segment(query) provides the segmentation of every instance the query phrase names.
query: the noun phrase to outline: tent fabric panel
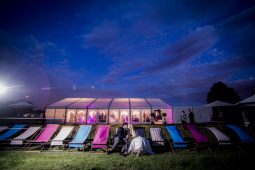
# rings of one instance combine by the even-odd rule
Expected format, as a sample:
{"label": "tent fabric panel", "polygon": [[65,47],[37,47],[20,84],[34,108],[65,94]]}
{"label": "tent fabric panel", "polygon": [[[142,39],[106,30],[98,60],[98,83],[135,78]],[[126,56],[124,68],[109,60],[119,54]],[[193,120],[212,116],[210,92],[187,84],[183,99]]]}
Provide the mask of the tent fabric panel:
{"label": "tent fabric panel", "polygon": [[162,100],[158,98],[146,98],[146,99],[148,102],[152,107],[153,108],[171,108],[171,106],[166,103]]}
{"label": "tent fabric panel", "polygon": [[89,106],[88,108],[93,108],[97,109],[97,108],[101,109],[104,108],[108,108],[112,100],[112,98],[98,98],[97,100],[90,105]]}
{"label": "tent fabric panel", "polygon": [[78,101],[80,98],[66,98],[64,99],[63,99],[48,106],[49,107],[65,107],[69,105],[74,102]]}
{"label": "tent fabric panel", "polygon": [[110,108],[130,108],[129,102],[129,98],[114,98],[110,106]]}
{"label": "tent fabric panel", "polygon": [[68,104],[68,108],[86,108],[97,99],[95,98],[80,98],[79,100],[69,105]]}
{"label": "tent fabric panel", "polygon": [[144,98],[130,98],[130,104],[131,108],[150,108],[150,106]]}

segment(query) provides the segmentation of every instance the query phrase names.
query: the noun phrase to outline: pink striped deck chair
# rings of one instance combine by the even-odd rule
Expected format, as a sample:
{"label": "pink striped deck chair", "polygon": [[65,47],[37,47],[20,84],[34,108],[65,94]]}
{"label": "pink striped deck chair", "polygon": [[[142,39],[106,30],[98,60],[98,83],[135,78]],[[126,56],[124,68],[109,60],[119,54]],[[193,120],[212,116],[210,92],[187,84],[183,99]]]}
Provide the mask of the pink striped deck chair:
{"label": "pink striped deck chair", "polygon": [[110,131],[110,128],[112,128],[108,125],[99,125],[97,128],[97,130],[95,135],[91,146],[91,150],[94,149],[105,149],[106,147],[106,151],[108,149],[108,145],[107,144]]}
{"label": "pink striped deck chair", "polygon": [[49,141],[54,134],[57,130],[59,126],[59,124],[47,124],[45,128],[41,131],[35,139],[29,142],[29,144],[27,148],[33,144],[38,145],[38,144],[41,145],[41,150],[39,151],[43,151],[42,150]]}
{"label": "pink striped deck chair", "polygon": [[211,152],[210,146],[209,148],[210,143],[209,138],[199,130],[197,126],[192,124],[187,124],[186,127],[191,133],[195,141],[196,147],[195,145],[196,149],[200,147],[204,147],[204,146],[208,148]]}

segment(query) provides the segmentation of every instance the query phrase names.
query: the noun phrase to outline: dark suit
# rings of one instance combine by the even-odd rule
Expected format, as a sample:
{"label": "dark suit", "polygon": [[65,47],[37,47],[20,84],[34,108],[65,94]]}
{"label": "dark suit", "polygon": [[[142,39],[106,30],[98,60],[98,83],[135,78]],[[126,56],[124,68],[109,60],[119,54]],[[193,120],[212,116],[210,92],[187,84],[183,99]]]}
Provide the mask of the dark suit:
{"label": "dark suit", "polygon": [[122,127],[121,127],[117,129],[117,133],[118,134],[114,135],[114,143],[112,147],[112,150],[114,150],[117,145],[118,145],[120,141],[123,141],[123,144],[121,152],[126,152],[128,148],[128,139],[126,138],[127,134],[127,130],[126,130]]}

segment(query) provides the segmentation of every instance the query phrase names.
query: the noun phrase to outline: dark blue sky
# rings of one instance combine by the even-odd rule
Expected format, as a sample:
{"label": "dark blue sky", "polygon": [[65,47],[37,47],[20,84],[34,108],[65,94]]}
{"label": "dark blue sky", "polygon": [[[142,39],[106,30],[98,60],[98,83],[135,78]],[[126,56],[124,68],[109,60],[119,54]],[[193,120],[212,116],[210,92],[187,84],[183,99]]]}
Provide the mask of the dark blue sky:
{"label": "dark blue sky", "polygon": [[255,88],[255,2],[242,0],[215,0],[211,1],[199,0],[192,1],[186,0],[157,0],[153,1],[145,0],[88,1],[82,0],[15,0],[1,0],[0,6],[0,81],[9,86],[13,86],[5,96],[4,100],[22,99],[29,95],[29,100],[41,106],[64,97],[159,97],[175,105],[199,105],[205,103],[207,94],[212,84],[218,81],[222,81],[237,91],[242,98],[248,97]]}

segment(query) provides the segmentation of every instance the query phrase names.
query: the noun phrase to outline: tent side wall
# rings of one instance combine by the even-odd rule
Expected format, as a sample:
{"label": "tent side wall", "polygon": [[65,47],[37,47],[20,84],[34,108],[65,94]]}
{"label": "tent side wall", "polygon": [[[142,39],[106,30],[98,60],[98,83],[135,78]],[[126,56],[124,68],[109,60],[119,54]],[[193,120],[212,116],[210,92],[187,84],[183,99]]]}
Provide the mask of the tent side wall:
{"label": "tent side wall", "polygon": [[94,98],[66,98],[50,105],[46,109],[45,116],[47,119],[47,123],[56,123],[79,124],[117,124],[127,122],[125,123],[140,124],[151,124],[151,112],[159,111],[160,115],[156,124],[162,124],[162,113],[167,113],[166,120],[168,124],[173,124],[173,111],[172,107],[160,99],[154,98],[149,98],[148,100],[144,98]]}
{"label": "tent side wall", "polygon": [[173,107],[173,120],[175,124],[180,124],[181,122],[180,116],[182,111],[186,111],[185,112],[187,116],[187,121],[189,124],[189,109],[191,109],[194,115],[195,122],[198,123],[206,123],[211,121],[210,118],[211,114],[212,116],[212,111],[211,107],[195,107],[189,106],[191,107],[186,106],[188,107]]}
{"label": "tent side wall", "polygon": [[[162,112],[160,113],[164,113],[168,114],[166,116],[166,123],[171,124],[173,124],[173,111],[172,106],[171,106],[162,100],[158,98],[146,98],[146,101],[150,104],[152,108],[152,112],[154,112],[154,114],[157,109],[158,109]],[[160,123],[162,123],[161,121]]]}
{"label": "tent side wall", "polygon": [[151,115],[152,109],[150,104],[143,98],[130,98],[131,117],[130,121],[132,121],[129,123],[136,124],[150,124],[151,122]]}

